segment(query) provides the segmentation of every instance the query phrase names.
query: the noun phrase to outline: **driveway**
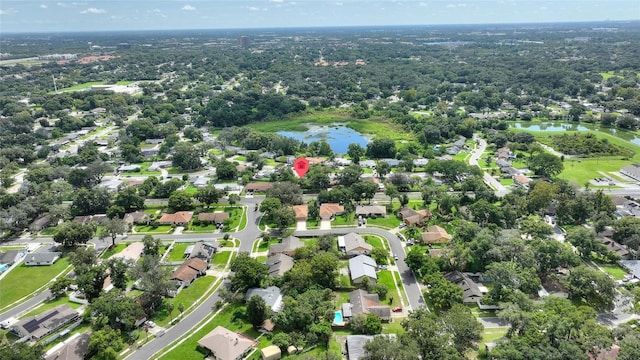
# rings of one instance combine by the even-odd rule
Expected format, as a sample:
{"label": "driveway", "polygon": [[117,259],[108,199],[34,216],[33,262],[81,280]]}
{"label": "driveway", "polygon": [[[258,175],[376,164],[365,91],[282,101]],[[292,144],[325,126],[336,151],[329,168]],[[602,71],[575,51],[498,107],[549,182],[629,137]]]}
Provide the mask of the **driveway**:
{"label": "driveway", "polygon": [[296,226],[296,231],[302,231],[307,230],[306,223],[306,221],[304,220],[299,220],[301,221],[297,221]]}
{"label": "driveway", "polygon": [[[476,134],[474,134],[474,139],[478,142],[475,148],[471,154],[469,161],[469,165],[475,166],[479,166],[478,161],[487,147],[487,142]],[[511,191],[503,185],[501,183],[488,173],[485,170],[483,173],[483,179],[486,184],[494,189],[497,196],[501,197],[509,193]]]}
{"label": "driveway", "polygon": [[320,226],[320,230],[331,230],[331,220],[321,220]]}

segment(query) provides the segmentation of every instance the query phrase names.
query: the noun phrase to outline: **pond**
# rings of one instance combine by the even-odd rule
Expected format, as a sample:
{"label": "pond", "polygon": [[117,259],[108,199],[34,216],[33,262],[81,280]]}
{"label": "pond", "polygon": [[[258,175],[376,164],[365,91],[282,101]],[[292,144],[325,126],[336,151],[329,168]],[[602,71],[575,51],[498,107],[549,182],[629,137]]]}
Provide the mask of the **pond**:
{"label": "pond", "polygon": [[297,131],[279,131],[277,134],[295,139],[304,142],[308,144],[313,142],[325,139],[335,154],[345,154],[348,149],[348,145],[352,143],[357,143],[365,149],[369,141],[367,137],[343,124],[339,124],[326,125],[307,125],[309,129],[303,132]]}
{"label": "pond", "polygon": [[592,129],[590,129],[582,125],[574,123],[550,122],[528,123],[516,122],[510,125],[516,128],[539,132],[546,132],[569,131],[588,131]]}

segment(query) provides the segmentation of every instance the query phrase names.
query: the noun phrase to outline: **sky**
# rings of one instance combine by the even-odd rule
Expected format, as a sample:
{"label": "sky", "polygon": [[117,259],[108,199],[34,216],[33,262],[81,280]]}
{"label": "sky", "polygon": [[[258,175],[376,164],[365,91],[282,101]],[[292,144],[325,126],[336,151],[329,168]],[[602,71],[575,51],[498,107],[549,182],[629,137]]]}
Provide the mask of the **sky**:
{"label": "sky", "polygon": [[222,29],[240,29],[286,27],[307,27],[464,24],[563,22],[617,20],[640,20],[640,0],[531,0],[527,1],[513,0],[181,0],[87,0],[83,1],[55,0],[0,0],[0,38],[3,33],[26,32],[78,32],[120,30]]}

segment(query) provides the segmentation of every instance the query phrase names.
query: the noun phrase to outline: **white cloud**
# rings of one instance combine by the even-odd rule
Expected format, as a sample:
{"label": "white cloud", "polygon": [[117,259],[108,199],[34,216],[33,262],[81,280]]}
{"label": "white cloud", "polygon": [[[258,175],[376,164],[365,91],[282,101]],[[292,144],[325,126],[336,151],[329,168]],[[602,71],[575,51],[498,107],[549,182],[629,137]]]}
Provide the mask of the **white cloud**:
{"label": "white cloud", "polygon": [[284,0],[269,0],[271,1],[269,2],[280,3],[284,2]]}
{"label": "white cloud", "polygon": [[182,10],[187,11],[195,11],[196,9],[197,8],[191,5],[188,4],[184,6],[180,9]]}
{"label": "white cloud", "polygon": [[248,10],[251,11],[260,11],[260,8],[251,6],[252,7],[248,7]]}
{"label": "white cloud", "polygon": [[106,11],[105,9],[97,8],[92,8],[94,7],[81,11],[81,14],[101,14],[106,13]]}
{"label": "white cloud", "polygon": [[47,5],[43,4],[42,5],[41,3],[40,8],[45,9],[49,8],[48,7]]}
{"label": "white cloud", "polygon": [[14,15],[17,11],[14,9],[10,8],[5,10],[0,9],[0,16],[7,16]]}

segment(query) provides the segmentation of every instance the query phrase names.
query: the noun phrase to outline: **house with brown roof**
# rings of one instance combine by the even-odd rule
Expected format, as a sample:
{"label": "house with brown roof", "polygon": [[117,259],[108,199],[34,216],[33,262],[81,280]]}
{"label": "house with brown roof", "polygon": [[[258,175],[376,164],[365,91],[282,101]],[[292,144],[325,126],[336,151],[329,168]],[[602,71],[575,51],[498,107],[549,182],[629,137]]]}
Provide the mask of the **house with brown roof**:
{"label": "house with brown roof", "polygon": [[295,214],[297,222],[298,221],[306,221],[308,217],[308,206],[307,204],[303,204],[301,205],[296,205],[292,207],[293,210]]}
{"label": "house with brown roof", "polygon": [[239,360],[244,358],[247,353],[255,347],[258,343],[256,340],[243,334],[233,332],[221,326],[218,326],[198,341],[198,345],[209,352],[210,354],[209,358],[216,360]]}
{"label": "house with brown roof", "polygon": [[321,204],[319,211],[320,218],[323,220],[329,220],[334,219],[336,215],[340,215],[344,214],[344,207],[339,204],[335,203],[323,203],[325,204]]}
{"label": "house with brown roof", "polygon": [[269,249],[268,256],[272,256],[278,254],[285,254],[292,257],[294,256],[297,249],[303,247],[304,243],[298,238],[294,236],[289,236],[283,239],[282,239],[281,243],[277,244],[271,245]]}
{"label": "house with brown roof", "polygon": [[149,223],[151,218],[149,214],[144,212],[145,211],[135,211],[137,212],[126,213],[123,219],[127,224],[147,224]]}
{"label": "house with brown roof", "polygon": [[426,244],[439,244],[446,243],[450,241],[452,237],[445,229],[437,225],[434,225],[427,228],[427,232],[421,234],[423,243]]}
{"label": "house with brown roof", "polygon": [[368,205],[366,206],[357,206],[355,212],[356,216],[371,217],[373,216],[378,217],[385,217],[386,215],[386,206]]}
{"label": "house with brown roof", "polygon": [[192,212],[184,211],[180,211],[172,214],[164,213],[158,221],[159,224],[168,225],[184,226],[188,224],[192,220],[193,214]]}
{"label": "house with brown roof", "polygon": [[246,193],[263,193],[265,192],[273,186],[273,183],[250,183],[245,186]]}
{"label": "house with brown roof", "polygon": [[185,287],[189,286],[196,278],[205,274],[208,267],[208,263],[203,260],[196,258],[191,258],[183,263],[178,269],[176,269],[170,278],[170,280],[178,281],[179,284]]}
{"label": "house with brown roof", "polygon": [[230,218],[230,217],[229,213],[220,211],[216,211],[218,212],[208,213],[202,213],[198,214],[198,219],[202,224],[202,222],[206,223],[210,223],[218,225],[218,226],[224,224],[224,221]]}
{"label": "house with brown roof", "polygon": [[398,211],[397,215],[403,222],[405,224],[409,226],[413,225],[416,226],[422,226],[422,224],[430,219],[432,215],[429,211],[425,209],[421,210],[415,210],[409,207],[405,207]]}
{"label": "house with brown roof", "polygon": [[338,248],[344,252],[346,256],[354,256],[366,254],[369,254],[373,248],[373,246],[369,244],[364,240],[360,234],[354,233],[349,233],[343,236],[338,236]]}
{"label": "house with brown roof", "polygon": [[381,305],[378,294],[371,294],[361,289],[352,291],[349,295],[349,303],[343,304],[342,308],[344,317],[348,319],[359,314],[367,314],[371,313],[376,315],[383,321],[389,321],[391,314],[391,310],[389,306]]}
{"label": "house with brown roof", "polygon": [[526,176],[522,174],[518,174],[513,177],[514,182],[519,185],[526,187],[528,187],[531,180]]}

